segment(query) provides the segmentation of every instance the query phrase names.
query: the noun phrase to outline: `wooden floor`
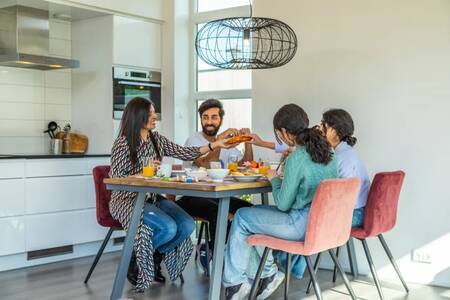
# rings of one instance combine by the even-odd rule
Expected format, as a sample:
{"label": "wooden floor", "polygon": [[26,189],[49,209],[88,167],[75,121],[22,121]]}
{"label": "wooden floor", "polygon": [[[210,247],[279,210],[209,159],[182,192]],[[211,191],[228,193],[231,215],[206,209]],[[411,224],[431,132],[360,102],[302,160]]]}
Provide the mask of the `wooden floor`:
{"label": "wooden floor", "polygon": [[[111,253],[103,256],[94,272],[88,285],[84,285],[83,281],[92,261],[92,257],[28,268],[0,273],[0,300],[54,300],[109,299],[115,272],[119,259],[119,253]],[[192,259],[184,273],[185,284],[181,286],[180,282],[154,285],[143,294],[134,294],[131,290],[131,286],[127,283],[125,289],[128,298],[137,300],[144,299],[164,300],[169,299],[181,299],[198,300],[207,299],[208,287],[208,279],[202,276]],[[411,291],[409,295],[405,294],[400,283],[391,283],[383,282],[383,289],[386,299],[430,300],[439,299],[450,299],[450,293],[448,289],[410,284]],[[324,299],[350,299],[341,281],[335,285],[331,283],[331,273],[327,271],[319,271],[319,277]],[[379,299],[375,287],[366,277],[351,282],[355,292],[360,299]],[[304,291],[308,278],[301,280],[292,280],[290,286],[290,299],[315,299],[314,295],[306,295]],[[283,289],[279,288],[270,299],[283,299]]]}

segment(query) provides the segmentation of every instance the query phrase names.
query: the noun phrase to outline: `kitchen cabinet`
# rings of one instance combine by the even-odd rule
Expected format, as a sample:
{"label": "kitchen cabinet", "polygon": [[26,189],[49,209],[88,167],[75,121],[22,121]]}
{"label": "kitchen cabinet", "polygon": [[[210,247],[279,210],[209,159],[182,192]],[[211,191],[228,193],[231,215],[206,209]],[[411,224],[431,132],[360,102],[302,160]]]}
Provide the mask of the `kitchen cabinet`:
{"label": "kitchen cabinet", "polygon": [[54,2],[60,4],[64,4],[70,6],[74,6],[83,7],[87,9],[93,9],[108,12],[113,12],[121,14],[126,14],[138,16],[158,20],[163,20],[163,0],[129,0],[125,1],[111,0],[46,0],[49,2]]}
{"label": "kitchen cabinet", "polygon": [[[0,159],[0,230],[0,235],[6,243],[0,243],[0,261],[8,256],[17,254],[17,257],[11,259],[19,268],[30,264],[26,259],[25,252],[70,245],[75,246],[103,240],[108,229],[97,225],[96,216],[95,193],[92,173],[92,169],[98,165],[108,165],[110,160],[108,156],[98,157],[66,158],[31,159]],[[124,232],[118,231],[112,237],[124,236]],[[86,255],[86,251],[75,255]],[[39,263],[33,260],[33,264]]]}
{"label": "kitchen cabinet", "polygon": [[16,217],[0,218],[0,233],[1,239],[5,242],[0,243],[0,256],[9,255],[17,253],[21,253],[25,251],[25,236],[24,227],[25,229],[24,221],[24,217]]}
{"label": "kitchen cabinet", "polygon": [[140,20],[116,16],[114,17],[113,42],[113,47],[114,55],[113,59],[115,65],[121,65],[134,66],[153,69],[161,69],[161,28],[160,24],[145,22]]}
{"label": "kitchen cabinet", "polygon": [[0,180],[0,199],[1,203],[0,208],[0,218],[4,217],[19,216],[25,214],[25,180],[20,178],[21,179],[10,179]]}

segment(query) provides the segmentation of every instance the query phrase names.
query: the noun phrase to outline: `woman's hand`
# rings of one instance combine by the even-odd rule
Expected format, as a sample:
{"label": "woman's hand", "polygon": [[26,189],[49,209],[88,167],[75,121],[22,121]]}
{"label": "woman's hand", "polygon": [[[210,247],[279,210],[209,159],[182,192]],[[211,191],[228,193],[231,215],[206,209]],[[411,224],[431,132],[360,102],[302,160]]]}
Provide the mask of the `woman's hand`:
{"label": "woman's hand", "polygon": [[277,171],[270,169],[269,169],[266,176],[270,182],[273,178],[274,178],[278,176]]}

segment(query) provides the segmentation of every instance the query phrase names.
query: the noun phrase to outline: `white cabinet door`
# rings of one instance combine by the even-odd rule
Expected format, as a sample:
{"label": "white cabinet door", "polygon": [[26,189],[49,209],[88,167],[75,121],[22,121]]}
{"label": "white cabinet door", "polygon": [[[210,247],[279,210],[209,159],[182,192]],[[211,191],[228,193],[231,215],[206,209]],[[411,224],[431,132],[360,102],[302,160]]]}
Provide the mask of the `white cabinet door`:
{"label": "white cabinet door", "polygon": [[53,176],[76,175],[84,175],[86,171],[86,162],[85,158],[69,158],[65,159],[31,159],[26,161],[25,170],[25,176],[29,178],[30,177],[42,177]]}
{"label": "white cabinet door", "polygon": [[23,215],[25,211],[25,179],[12,179],[10,180],[0,180],[0,217],[4,217],[13,216]]}
{"label": "white cabinet door", "polygon": [[0,159],[0,179],[9,178],[20,178],[24,177],[25,160],[24,160],[23,160],[2,159],[1,161]]}
{"label": "white cabinet door", "polygon": [[2,240],[0,244],[0,256],[13,254],[25,252],[25,244],[24,217],[13,217],[9,218],[0,218],[0,236]]}
{"label": "white cabinet door", "polygon": [[26,213],[31,214],[62,211],[81,209],[87,209],[89,200],[88,183],[86,179],[87,176],[67,176],[65,177],[54,177],[34,178],[26,179],[25,188],[26,199],[25,203]]}
{"label": "white cabinet door", "polygon": [[89,209],[90,210],[48,214],[34,215],[25,217],[25,231],[26,243],[25,247],[26,251],[31,251],[61,246],[78,244],[102,240],[106,236],[107,229],[98,225],[96,221],[95,210]]}
{"label": "white cabinet door", "polygon": [[114,54],[114,64],[151,68],[154,69],[161,69],[161,28],[160,24],[152,23],[129,18],[114,16],[114,28],[113,32],[114,36],[113,48]]}

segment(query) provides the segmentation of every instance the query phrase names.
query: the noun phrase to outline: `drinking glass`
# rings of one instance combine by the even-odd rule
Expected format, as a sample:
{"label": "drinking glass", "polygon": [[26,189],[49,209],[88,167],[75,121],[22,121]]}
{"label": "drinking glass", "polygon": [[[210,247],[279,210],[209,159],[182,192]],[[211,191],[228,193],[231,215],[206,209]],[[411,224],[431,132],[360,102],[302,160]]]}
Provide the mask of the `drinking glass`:
{"label": "drinking glass", "polygon": [[238,156],[236,155],[230,155],[228,161],[228,168],[230,171],[231,172],[236,172],[238,169]]}
{"label": "drinking glass", "polygon": [[259,174],[264,175],[262,176],[266,176],[268,173],[269,168],[270,170],[270,162],[268,161],[261,161],[259,165]]}
{"label": "drinking glass", "polygon": [[155,167],[154,160],[150,157],[145,157],[143,163],[144,161],[143,168],[143,176],[146,177],[151,177],[155,176]]}

